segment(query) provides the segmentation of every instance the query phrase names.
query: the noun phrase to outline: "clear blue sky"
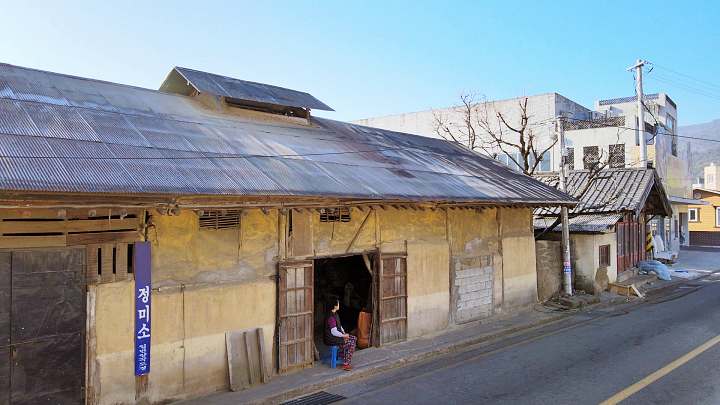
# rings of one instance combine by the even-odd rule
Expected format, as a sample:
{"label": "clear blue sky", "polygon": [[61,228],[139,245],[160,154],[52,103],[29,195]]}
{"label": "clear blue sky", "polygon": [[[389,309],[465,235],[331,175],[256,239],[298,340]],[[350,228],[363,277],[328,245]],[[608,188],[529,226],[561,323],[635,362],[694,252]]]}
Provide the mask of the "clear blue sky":
{"label": "clear blue sky", "polygon": [[[227,1],[121,2],[5,1],[0,28],[0,58],[2,62],[153,88],[157,88],[172,66],[177,65],[308,91],[337,110],[324,116],[345,120],[446,106],[456,103],[461,91],[476,91],[494,99],[556,91],[591,108],[596,99],[633,95],[633,76],[624,70],[639,56],[671,69],[720,86],[717,73],[720,66],[720,2],[656,1],[478,1],[334,2]],[[678,102],[680,126],[720,118],[720,87],[701,87],[713,90],[708,98],[677,84],[663,84],[653,79],[651,72],[645,92],[666,91]],[[684,78],[664,70],[665,78]]]}

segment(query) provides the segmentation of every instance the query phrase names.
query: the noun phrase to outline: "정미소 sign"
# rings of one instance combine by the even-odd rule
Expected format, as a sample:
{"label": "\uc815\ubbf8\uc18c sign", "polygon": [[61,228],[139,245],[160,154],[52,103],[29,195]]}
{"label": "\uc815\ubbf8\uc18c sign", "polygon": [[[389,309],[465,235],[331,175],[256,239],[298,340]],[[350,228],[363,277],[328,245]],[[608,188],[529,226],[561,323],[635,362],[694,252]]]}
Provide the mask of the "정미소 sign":
{"label": "\uc815\ubbf8\uc18c sign", "polygon": [[135,242],[134,247],[133,266],[135,278],[135,287],[134,291],[135,299],[135,372],[137,376],[148,374],[150,370],[151,326],[151,271],[150,244],[147,242]]}

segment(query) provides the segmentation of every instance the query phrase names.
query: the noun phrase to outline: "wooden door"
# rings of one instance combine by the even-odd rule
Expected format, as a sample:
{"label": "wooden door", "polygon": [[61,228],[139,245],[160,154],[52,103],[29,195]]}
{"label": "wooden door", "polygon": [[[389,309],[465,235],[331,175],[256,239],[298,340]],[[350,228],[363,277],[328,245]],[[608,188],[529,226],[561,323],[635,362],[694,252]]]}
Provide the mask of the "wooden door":
{"label": "wooden door", "polygon": [[379,345],[406,340],[407,334],[407,280],[406,257],[402,255],[381,254],[379,262],[379,286],[378,290],[379,296]]}
{"label": "wooden door", "polygon": [[82,403],[84,396],[85,366],[85,318],[86,310],[85,263],[84,248],[65,249],[19,251],[0,253],[0,345],[0,403],[21,404],[49,403],[56,404],[73,404]]}
{"label": "wooden door", "polygon": [[314,359],[313,336],[313,278],[314,268],[312,260],[304,261],[282,262],[279,267],[278,292],[278,331],[279,341],[278,347],[279,369],[281,373],[296,368],[311,365]]}
{"label": "wooden door", "polygon": [[625,222],[618,222],[616,225],[616,233],[617,255],[617,272],[620,273],[626,270],[626,258],[625,235]]}

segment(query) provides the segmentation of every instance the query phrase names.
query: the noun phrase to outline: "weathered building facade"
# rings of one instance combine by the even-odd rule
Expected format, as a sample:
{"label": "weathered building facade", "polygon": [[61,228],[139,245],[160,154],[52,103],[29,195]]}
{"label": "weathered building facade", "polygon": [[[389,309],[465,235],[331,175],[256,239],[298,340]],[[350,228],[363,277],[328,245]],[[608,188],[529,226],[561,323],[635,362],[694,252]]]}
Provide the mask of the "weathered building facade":
{"label": "weathered building facade", "polygon": [[[174,69],[158,91],[0,64],[0,314],[0,332],[7,342],[0,352],[0,394],[11,403],[42,401],[103,404],[167,401],[250,385],[313,363],[318,323],[322,324],[324,297],[338,297],[351,323],[360,312],[372,316],[370,345],[377,346],[416,337],[460,323],[531,305],[537,301],[532,210],[540,206],[574,204],[569,196],[493,161],[443,141],[312,117],[309,110],[330,108],[309,94],[181,68]],[[138,346],[141,338],[149,342],[140,356]],[[152,283],[138,285],[146,275]]]}
{"label": "weathered building facade", "polygon": [[[569,224],[572,262],[576,287],[592,294],[604,290],[608,284],[616,281],[619,274],[633,267],[648,257],[646,248],[647,224],[656,216],[669,215],[672,211],[671,205],[655,169],[625,168],[621,169],[608,169],[593,173],[583,170],[569,172],[567,183],[569,193],[575,194],[588,189],[580,198],[579,204],[571,210]],[[550,230],[558,216],[558,210],[541,208],[536,210],[534,224],[538,233],[551,231],[540,238],[556,241],[560,240],[560,225]],[[546,174],[535,177],[548,184],[558,185],[558,176]],[[559,278],[554,286],[547,287],[542,295],[550,296],[560,288]],[[540,271],[544,264],[538,263],[539,277],[544,277],[543,272],[554,271],[550,268]],[[545,241],[538,241],[542,246],[543,252],[552,250]],[[554,263],[560,258],[554,258],[552,254],[547,254],[546,262]],[[559,255],[559,251],[555,248],[554,253]]]}

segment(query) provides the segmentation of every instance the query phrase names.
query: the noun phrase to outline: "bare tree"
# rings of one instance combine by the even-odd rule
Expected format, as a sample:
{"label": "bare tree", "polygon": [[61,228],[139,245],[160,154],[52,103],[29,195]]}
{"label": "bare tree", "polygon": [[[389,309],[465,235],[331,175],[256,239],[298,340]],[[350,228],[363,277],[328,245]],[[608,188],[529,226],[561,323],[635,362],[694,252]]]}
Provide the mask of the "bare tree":
{"label": "bare tree", "polygon": [[[465,92],[460,97],[461,104],[449,113],[438,111],[434,112],[434,130],[436,134],[449,141],[457,143],[496,159],[501,154],[507,157],[508,163],[516,165],[524,173],[528,175],[535,174],[546,155],[558,142],[557,136],[539,136],[536,130],[541,126],[548,128],[554,120],[534,122],[528,108],[528,97],[517,99],[517,110],[510,113],[499,111],[494,102],[489,102],[484,98]],[[584,168],[588,173],[586,183],[568,193],[574,198],[582,202],[584,196],[591,190],[598,180],[611,178],[604,170],[610,166],[610,156],[605,154],[602,149],[598,147],[598,155],[583,161]],[[601,203],[592,206],[582,205],[571,213],[573,217],[611,205],[620,196],[616,195]],[[595,128],[615,125],[609,121],[595,120],[574,123],[576,127]],[[555,218],[554,223],[537,234],[538,238],[555,229],[560,223],[560,215],[544,214]],[[620,127],[616,135],[618,144],[620,139]]]}
{"label": "bare tree", "polygon": [[505,156],[523,172],[528,175],[534,174],[547,154],[558,142],[557,137],[547,137],[543,139],[537,136],[536,129],[538,125],[549,125],[548,122],[534,123],[528,111],[528,98],[524,97],[517,100],[517,108],[518,116],[511,118],[511,114],[505,114],[497,109],[494,102],[489,102],[483,97],[479,98],[472,94],[465,93],[460,96],[461,104],[453,110],[454,116],[449,116],[441,112],[434,112],[434,132],[445,139],[462,145],[472,150],[481,152],[493,158],[497,158],[501,153]]}
{"label": "bare tree", "polygon": [[[604,151],[600,149],[597,157],[583,161],[584,168],[588,171],[586,182],[576,189],[568,191],[568,194],[577,200],[582,202],[584,197],[593,187],[598,180],[611,180],[612,176],[605,170],[610,166],[611,158],[609,154],[605,156]],[[618,190],[615,194],[610,196],[604,201],[591,205],[582,204],[571,212],[569,216],[571,218],[608,207],[619,199],[623,190]],[[546,234],[554,230],[561,222],[561,218],[559,212],[555,215],[545,215],[556,218],[553,223],[535,235],[535,239],[539,239]],[[621,128],[617,128],[616,143],[620,141]],[[558,187],[559,180],[558,178],[556,184],[551,185]]]}

